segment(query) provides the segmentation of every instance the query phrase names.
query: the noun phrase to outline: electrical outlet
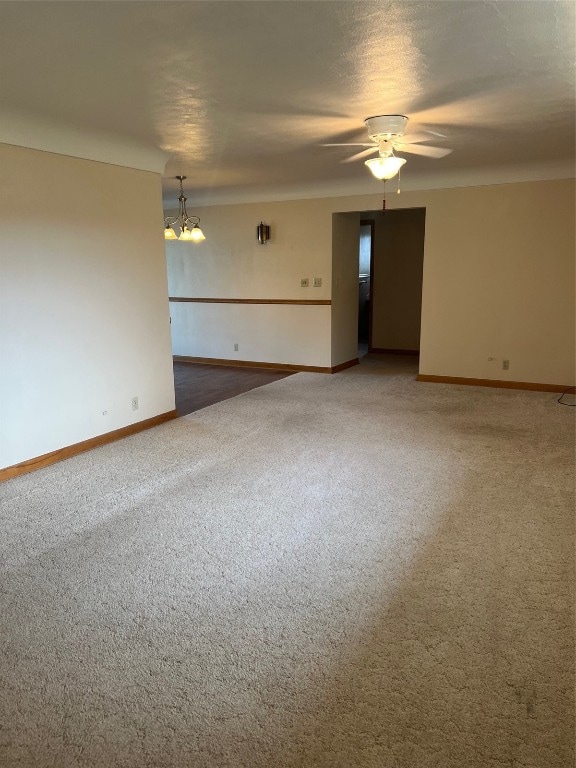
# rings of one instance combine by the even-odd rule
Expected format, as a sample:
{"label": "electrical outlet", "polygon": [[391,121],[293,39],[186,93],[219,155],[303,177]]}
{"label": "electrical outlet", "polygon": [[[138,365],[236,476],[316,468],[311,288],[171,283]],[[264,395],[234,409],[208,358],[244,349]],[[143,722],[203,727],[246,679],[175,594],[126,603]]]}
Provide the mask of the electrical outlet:
{"label": "electrical outlet", "polygon": [[301,278],[300,283],[300,287],[304,288],[309,287],[309,279],[307,278]]}
{"label": "electrical outlet", "polygon": [[502,369],[505,370],[509,370],[510,361],[508,359],[504,359],[502,362]]}
{"label": "electrical outlet", "polygon": [[239,351],[239,347],[238,343],[235,343],[234,346],[234,351]]}
{"label": "electrical outlet", "polygon": [[132,410],[136,411],[137,409],[138,411],[139,407],[138,397],[133,397],[132,400]]}
{"label": "electrical outlet", "polygon": [[314,277],[313,282],[313,287],[322,287],[322,278],[320,277]]}

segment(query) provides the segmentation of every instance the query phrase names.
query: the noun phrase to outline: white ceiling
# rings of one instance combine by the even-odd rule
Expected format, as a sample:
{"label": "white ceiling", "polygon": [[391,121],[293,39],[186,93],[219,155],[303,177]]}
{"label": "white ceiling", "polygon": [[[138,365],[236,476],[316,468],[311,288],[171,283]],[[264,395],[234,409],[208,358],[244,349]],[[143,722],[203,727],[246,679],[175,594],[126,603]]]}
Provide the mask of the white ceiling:
{"label": "white ceiling", "polygon": [[340,163],[355,150],[319,147],[322,142],[366,141],[365,116],[398,112],[410,116],[409,131],[432,129],[448,136],[431,143],[454,148],[454,153],[439,161],[408,155],[402,181],[405,187],[496,177],[504,171],[511,177],[574,167],[575,93],[575,8],[574,2],[481,0],[394,2],[301,0],[153,2],[0,2],[0,130],[2,115],[18,115],[92,135],[115,136],[121,143],[162,148],[168,155],[164,185],[166,200],[174,199],[176,186],[169,178],[181,172],[189,177],[184,187],[192,203],[381,191],[362,163]]}

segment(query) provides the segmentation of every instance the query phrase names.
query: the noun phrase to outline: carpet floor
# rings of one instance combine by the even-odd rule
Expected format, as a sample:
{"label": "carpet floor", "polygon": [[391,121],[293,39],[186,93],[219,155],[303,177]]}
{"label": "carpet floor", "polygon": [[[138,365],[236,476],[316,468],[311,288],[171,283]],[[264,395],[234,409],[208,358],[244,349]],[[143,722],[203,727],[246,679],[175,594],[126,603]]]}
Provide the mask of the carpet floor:
{"label": "carpet floor", "polygon": [[412,361],[368,359],[337,376],[301,373],[1,485],[0,765],[4,768],[563,768],[573,765],[573,615],[574,409],[561,407],[551,394],[414,382]]}

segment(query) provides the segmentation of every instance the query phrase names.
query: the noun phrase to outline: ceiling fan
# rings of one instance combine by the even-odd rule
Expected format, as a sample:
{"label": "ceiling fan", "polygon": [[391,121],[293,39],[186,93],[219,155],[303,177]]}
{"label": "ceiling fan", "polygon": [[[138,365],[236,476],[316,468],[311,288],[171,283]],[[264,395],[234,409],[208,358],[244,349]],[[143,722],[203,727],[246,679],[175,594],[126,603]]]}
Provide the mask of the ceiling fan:
{"label": "ceiling fan", "polygon": [[367,118],[364,121],[371,141],[367,143],[335,143],[325,144],[321,146],[352,146],[366,148],[341,161],[345,163],[356,161],[377,152],[379,157],[364,162],[379,179],[392,178],[406,161],[394,155],[394,150],[403,153],[410,153],[432,158],[441,158],[451,153],[451,149],[432,146],[421,144],[430,140],[432,136],[446,138],[443,134],[430,131],[409,134],[405,134],[408,118],[403,115],[380,115]]}

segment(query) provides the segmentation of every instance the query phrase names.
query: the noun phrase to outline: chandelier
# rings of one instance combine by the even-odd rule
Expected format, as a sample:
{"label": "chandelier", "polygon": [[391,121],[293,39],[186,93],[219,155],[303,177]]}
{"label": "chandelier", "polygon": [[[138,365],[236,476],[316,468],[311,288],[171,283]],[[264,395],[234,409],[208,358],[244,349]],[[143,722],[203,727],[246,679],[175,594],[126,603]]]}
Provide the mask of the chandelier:
{"label": "chandelier", "polygon": [[[165,217],[164,221],[165,223],[164,234],[165,240],[193,241],[197,243],[203,241],[205,237],[199,225],[201,219],[196,216],[190,216],[187,211],[186,204],[187,199],[184,195],[182,183],[187,177],[185,176],[176,176],[180,183],[179,210],[178,215],[174,217]],[[181,232],[177,236],[174,226],[179,225]]]}

